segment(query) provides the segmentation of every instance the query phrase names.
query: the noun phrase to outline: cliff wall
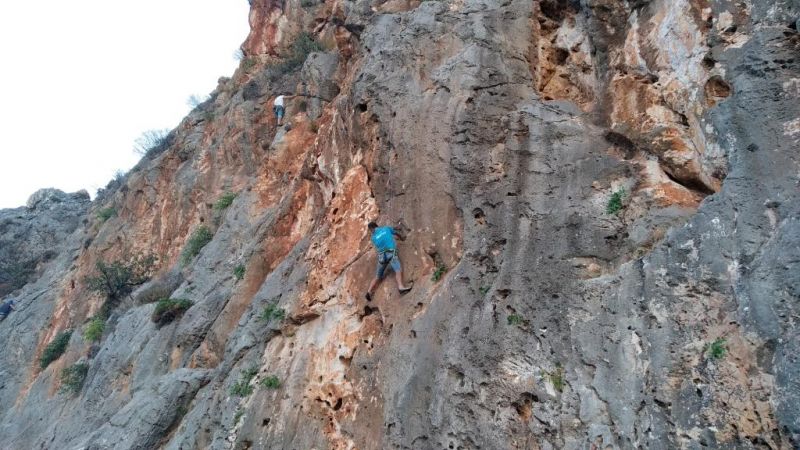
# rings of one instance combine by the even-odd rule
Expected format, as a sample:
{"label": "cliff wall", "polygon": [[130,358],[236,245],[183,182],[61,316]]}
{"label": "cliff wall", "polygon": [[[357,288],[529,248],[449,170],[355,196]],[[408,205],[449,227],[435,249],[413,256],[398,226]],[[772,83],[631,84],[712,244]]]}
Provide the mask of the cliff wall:
{"label": "cliff wall", "polygon": [[[800,311],[800,178],[800,66],[799,3],[714,0],[609,0],[295,1],[253,0],[242,66],[116,186],[110,186],[77,223],[64,213],[64,236],[27,284],[14,292],[24,305],[2,323],[0,448],[539,449],[797,448],[800,444],[800,341],[796,322]],[[391,278],[382,283],[372,303],[363,298],[376,264],[365,225],[370,219],[397,226],[409,234],[399,248],[404,270],[415,289],[400,297]],[[150,280],[112,302],[87,283],[104,263],[133,261],[138,254],[156,257]],[[187,299],[192,306],[165,325],[151,320],[159,298]],[[75,329],[63,355],[43,368],[39,358],[61,330]],[[275,127],[271,100],[283,91],[304,94],[288,102],[287,127]],[[74,393],[64,392],[63,369],[85,363],[85,380]],[[97,343],[84,336],[86,322],[96,316],[106,325]],[[197,246],[198,230],[211,236],[196,256],[185,249]]]}

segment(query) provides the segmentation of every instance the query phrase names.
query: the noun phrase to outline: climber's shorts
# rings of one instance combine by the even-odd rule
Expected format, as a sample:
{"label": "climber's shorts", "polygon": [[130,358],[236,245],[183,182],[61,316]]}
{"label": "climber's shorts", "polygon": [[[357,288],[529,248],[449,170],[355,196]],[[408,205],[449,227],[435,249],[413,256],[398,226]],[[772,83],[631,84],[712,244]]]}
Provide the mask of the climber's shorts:
{"label": "climber's shorts", "polygon": [[273,107],[274,112],[277,118],[281,119],[284,115],[284,107],[282,106],[277,105]]}
{"label": "climber's shorts", "polygon": [[377,265],[376,276],[378,279],[382,279],[385,275],[386,268],[390,266],[393,271],[397,273],[401,272],[401,264],[399,258],[396,251],[390,251],[388,252],[379,253]]}

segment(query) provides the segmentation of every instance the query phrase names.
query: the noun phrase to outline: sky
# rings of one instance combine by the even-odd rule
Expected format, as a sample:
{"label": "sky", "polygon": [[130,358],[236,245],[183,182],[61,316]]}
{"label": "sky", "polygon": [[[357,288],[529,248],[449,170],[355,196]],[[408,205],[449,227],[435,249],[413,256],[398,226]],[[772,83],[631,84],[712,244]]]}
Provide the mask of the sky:
{"label": "sky", "polygon": [[30,194],[41,188],[54,187],[70,193],[85,188],[93,197],[97,188],[104,187],[117,171],[130,169],[140,158],[133,150],[136,139],[146,130],[174,128],[190,110],[187,101],[191,95],[205,96],[215,89],[219,76],[231,76],[239,63],[234,56],[249,31],[248,20],[249,3],[245,0],[138,0],[134,2],[99,0],[0,1],[0,178],[0,208],[23,206]]}

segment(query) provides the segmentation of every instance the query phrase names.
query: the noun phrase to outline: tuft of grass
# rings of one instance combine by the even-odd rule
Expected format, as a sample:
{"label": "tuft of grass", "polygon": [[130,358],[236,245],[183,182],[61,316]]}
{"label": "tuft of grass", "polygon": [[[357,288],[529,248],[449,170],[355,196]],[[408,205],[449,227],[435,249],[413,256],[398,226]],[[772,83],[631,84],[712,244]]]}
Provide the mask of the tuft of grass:
{"label": "tuft of grass", "polygon": [[113,217],[117,216],[117,212],[115,208],[111,207],[107,207],[109,208],[104,208],[99,211],[98,211],[97,215],[98,219],[102,222],[104,222]]}
{"label": "tuft of grass", "polygon": [[269,375],[271,376],[266,377],[259,382],[264,387],[270,389],[277,389],[282,385],[278,377],[274,375]]}
{"label": "tuft of grass", "polygon": [[523,323],[523,317],[517,314],[511,314],[507,317],[507,321],[508,325],[514,326],[519,325]]}
{"label": "tuft of grass", "polygon": [[61,385],[60,390],[62,393],[73,394],[71,395],[77,394],[81,390],[88,372],[89,365],[85,363],[77,363],[63,369],[62,370],[60,376]]}
{"label": "tuft of grass", "polygon": [[180,316],[193,305],[192,301],[185,299],[178,299],[166,298],[158,301],[151,318],[153,322],[157,323],[159,327],[169,323],[173,321]]}
{"label": "tuft of grass", "polygon": [[550,381],[553,386],[559,393],[563,392],[565,386],[564,375],[564,368],[560,364],[556,364],[555,370],[552,372],[545,372],[544,374],[546,378]]}
{"label": "tuft of grass", "polygon": [[73,331],[69,329],[59,333],[45,348],[43,351],[39,361],[41,369],[45,369],[50,363],[58,359],[66,350]]}
{"label": "tuft of grass", "polygon": [[490,288],[489,286],[481,286],[479,289],[480,294],[485,296],[488,292],[489,292]]}
{"label": "tuft of grass", "polygon": [[213,210],[219,211],[223,210],[229,207],[233,202],[237,194],[229,192],[227,192],[220,197],[213,206]]}
{"label": "tuft of grass", "polygon": [[278,321],[282,321],[285,317],[285,312],[282,308],[278,308],[276,303],[272,303],[265,307],[261,314],[259,315],[258,319],[262,321],[269,322],[274,319]]}
{"label": "tuft of grass", "polygon": [[446,272],[447,270],[446,266],[442,264],[440,264],[434,272],[431,279],[434,282],[438,282]]}
{"label": "tuft of grass", "polygon": [[626,193],[624,188],[620,188],[620,189],[612,194],[606,206],[606,212],[609,214],[616,214],[623,208],[622,201]]}
{"label": "tuft of grass", "polygon": [[240,281],[244,277],[246,270],[245,266],[240,264],[240,265],[236,266],[233,271],[233,274],[237,281]]}
{"label": "tuft of grass", "polygon": [[195,230],[189,238],[181,256],[181,263],[184,267],[195,258],[199,254],[203,247],[211,241],[213,237],[213,233],[205,226],[201,226]]}
{"label": "tuft of grass", "polygon": [[238,408],[235,413],[234,418],[234,425],[238,424],[240,420],[244,414],[244,409],[240,408]]}
{"label": "tuft of grass", "polygon": [[250,383],[255,376],[258,372],[258,368],[255,366],[251,366],[251,367],[243,371],[240,376],[240,379],[232,386],[230,391],[231,395],[235,395],[240,397],[244,397],[248,396],[253,393],[254,387]]}
{"label": "tuft of grass", "polygon": [[718,338],[707,346],[707,352],[712,359],[720,359],[724,357],[727,353],[726,340],[723,338]]}
{"label": "tuft of grass", "polygon": [[96,316],[92,317],[84,329],[84,339],[90,342],[94,342],[99,341],[102,337],[105,327],[105,319],[97,314]]}

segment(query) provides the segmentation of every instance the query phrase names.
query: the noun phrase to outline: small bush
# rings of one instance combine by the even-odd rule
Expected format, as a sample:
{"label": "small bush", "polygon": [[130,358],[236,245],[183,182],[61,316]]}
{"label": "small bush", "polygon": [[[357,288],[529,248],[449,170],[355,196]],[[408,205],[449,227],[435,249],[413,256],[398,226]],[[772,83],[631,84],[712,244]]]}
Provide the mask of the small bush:
{"label": "small bush", "polygon": [[192,94],[187,100],[187,105],[193,110],[200,106],[202,104],[209,100],[210,96],[201,96],[196,94]]}
{"label": "small bush", "polygon": [[725,338],[718,338],[707,346],[707,351],[709,355],[712,359],[720,359],[725,356],[727,351],[726,342]]}
{"label": "small bush", "polygon": [[447,270],[445,266],[440,264],[434,272],[431,279],[433,282],[437,282],[440,280]]}
{"label": "small bush", "polygon": [[200,253],[201,249],[211,241],[213,237],[213,233],[205,226],[201,226],[194,231],[188,240],[181,256],[181,263],[185,266],[190,262]]}
{"label": "small bush", "polygon": [[255,58],[249,57],[243,60],[242,59],[241,65],[242,69],[246,72],[248,72],[257,65],[257,61]]}
{"label": "small bush", "polygon": [[479,288],[479,290],[480,294],[485,296],[488,292],[489,292],[490,288],[489,286],[483,286]]}
{"label": "small bush", "polygon": [[246,269],[244,265],[239,265],[234,268],[233,273],[237,281],[241,280],[244,276],[246,271]]}
{"label": "small bush", "polygon": [[148,130],[144,132],[135,140],[134,147],[134,152],[141,156],[147,156],[153,153],[159,152],[165,149],[168,144],[168,140],[169,130],[165,129],[157,129],[155,130]]}
{"label": "small bush", "polygon": [[315,52],[324,51],[323,47],[313,39],[312,35],[306,32],[302,32],[294,41],[290,50],[289,54],[284,56],[284,61],[274,66],[277,70],[279,74],[284,74],[292,71],[302,66],[309,54]]}
{"label": "small bush", "polygon": [[231,388],[231,394],[241,397],[245,397],[253,393],[254,389],[250,384],[250,383],[257,373],[259,368],[253,366],[243,371],[240,377],[240,380],[235,383]]}
{"label": "small bush", "polygon": [[613,193],[609,200],[607,204],[606,211],[609,214],[615,214],[619,212],[622,208],[622,201],[625,195],[625,189],[621,187],[621,189]]}
{"label": "small bush", "polygon": [[112,217],[116,217],[117,213],[116,209],[112,207],[108,207],[108,208],[101,209],[97,214],[98,219],[102,222],[104,222],[111,218]]}
{"label": "small bush", "polygon": [[523,319],[522,316],[515,314],[511,314],[507,317],[507,321],[508,325],[510,325],[514,326],[519,325],[523,323]]}
{"label": "small bush", "polygon": [[229,207],[233,202],[236,197],[236,194],[228,192],[221,196],[216,202],[213,206],[213,209],[219,211],[223,210]]}
{"label": "small bush", "polygon": [[153,322],[157,323],[159,327],[169,323],[173,321],[180,316],[193,305],[192,301],[185,299],[174,299],[169,298],[165,299],[162,299],[157,303],[151,318]]}
{"label": "small bush", "polygon": [[264,387],[270,389],[277,389],[281,386],[281,382],[277,376],[272,375],[267,377],[266,377],[260,381],[260,384]]}
{"label": "small bush", "polygon": [[285,311],[282,309],[277,307],[277,304],[273,303],[264,308],[264,309],[258,319],[269,323],[273,319],[280,321],[284,320],[285,315]]}
{"label": "small bush", "polygon": [[89,365],[85,363],[76,363],[62,370],[60,377],[61,385],[60,389],[61,393],[76,394],[81,390],[88,372]]}
{"label": "small bush", "polygon": [[73,331],[69,329],[59,333],[44,349],[40,358],[40,368],[44,369],[52,362],[58,359],[66,350]]}
{"label": "small bush", "polygon": [[140,255],[129,258],[123,258],[110,263],[100,260],[96,263],[96,274],[89,276],[85,279],[88,289],[105,294],[109,299],[118,300],[132,291],[134,287],[142,284],[148,280],[154,272],[156,259],[153,255]]}
{"label": "small bush", "polygon": [[105,325],[105,321],[103,317],[98,316],[94,316],[88,323],[84,329],[84,339],[90,342],[94,342],[99,341],[102,337],[104,331]]}

